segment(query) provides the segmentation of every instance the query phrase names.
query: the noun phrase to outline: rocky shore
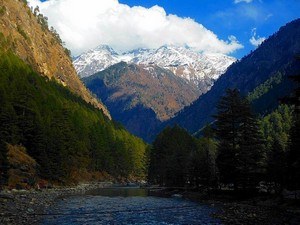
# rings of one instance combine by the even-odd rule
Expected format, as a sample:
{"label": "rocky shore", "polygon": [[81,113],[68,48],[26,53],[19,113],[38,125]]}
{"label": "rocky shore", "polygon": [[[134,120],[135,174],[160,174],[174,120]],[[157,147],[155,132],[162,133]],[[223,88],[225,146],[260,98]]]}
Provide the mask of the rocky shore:
{"label": "rocky shore", "polygon": [[[217,208],[217,212],[212,215],[221,220],[224,225],[300,225],[300,209],[299,207],[287,205],[283,203],[280,203],[275,200],[256,198],[240,201],[213,196],[209,197],[198,192],[155,189],[152,194],[157,196],[166,197],[170,196],[186,198],[191,200],[200,202],[211,206]],[[0,224],[3,225],[35,225],[40,223],[45,216],[47,216],[47,209],[56,201],[60,199],[64,199],[68,196],[73,195],[80,195],[94,189],[112,186],[114,184],[102,182],[104,183],[81,184],[75,187],[63,188],[57,188],[38,190],[34,190],[26,191],[22,190],[2,191],[0,194]]]}
{"label": "rocky shore", "polygon": [[219,206],[219,210],[214,216],[220,219],[224,225],[300,225],[300,213],[295,211],[280,207],[274,207],[258,205],[253,205],[248,202],[233,202],[227,203],[221,202],[217,202],[213,204]]}
{"label": "rocky shore", "polygon": [[278,201],[278,199],[267,198],[265,199],[259,197],[245,200],[227,199],[220,196],[216,197],[207,197],[203,198],[203,195],[195,193],[184,193],[183,197],[216,207],[218,210],[213,216],[221,220],[224,225],[300,225],[300,208],[293,206],[292,207]]}
{"label": "rocky shore", "polygon": [[151,195],[163,197],[180,197],[212,206],[218,209],[216,213],[213,214],[214,217],[220,219],[223,225],[300,225],[300,207],[299,202],[295,204],[281,199],[268,197],[255,197],[242,200],[238,200],[234,198],[222,195],[209,195],[205,193],[196,192],[188,190],[169,188],[150,189]]}
{"label": "rocky shore", "polygon": [[0,225],[35,225],[40,223],[47,210],[56,200],[65,198],[66,196],[71,195],[83,194],[87,191],[113,185],[110,183],[100,182],[102,183],[96,183],[82,184],[75,187],[71,187],[55,188],[39,190],[20,190],[4,191],[0,192]]}

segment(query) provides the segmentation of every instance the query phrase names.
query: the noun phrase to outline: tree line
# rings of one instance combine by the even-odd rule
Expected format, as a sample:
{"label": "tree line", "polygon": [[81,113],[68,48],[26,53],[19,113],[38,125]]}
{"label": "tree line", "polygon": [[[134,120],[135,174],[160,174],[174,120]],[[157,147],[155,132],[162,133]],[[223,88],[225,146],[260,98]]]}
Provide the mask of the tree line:
{"label": "tree line", "polygon": [[150,182],[159,184],[163,186],[177,186],[208,187],[219,188],[223,186],[231,187],[235,190],[256,190],[260,182],[264,182],[265,186],[277,192],[281,192],[285,188],[295,190],[300,188],[300,158],[298,149],[299,143],[299,90],[295,91],[294,97],[280,105],[275,111],[263,117],[259,118],[252,112],[251,105],[248,99],[242,96],[237,89],[228,89],[225,94],[218,102],[214,123],[206,126],[201,132],[203,136],[196,138],[178,126],[168,127],[159,134],[153,143],[151,150],[148,177]]}

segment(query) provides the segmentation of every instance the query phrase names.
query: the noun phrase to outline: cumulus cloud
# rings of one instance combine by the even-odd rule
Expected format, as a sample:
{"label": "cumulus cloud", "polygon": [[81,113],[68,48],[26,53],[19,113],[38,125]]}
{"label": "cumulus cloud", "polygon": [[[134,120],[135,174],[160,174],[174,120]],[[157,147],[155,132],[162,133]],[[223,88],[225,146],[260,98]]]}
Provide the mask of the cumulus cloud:
{"label": "cumulus cloud", "polygon": [[253,46],[257,47],[267,38],[263,37],[260,37],[260,36],[256,34],[256,28],[253,28],[252,31],[252,36],[249,40],[250,42]]}
{"label": "cumulus cloud", "polygon": [[34,7],[38,5],[41,12],[49,18],[49,25],[55,28],[66,43],[67,47],[76,55],[95,47],[100,44],[106,44],[111,46],[118,51],[125,51],[143,47],[148,48],[156,48],[166,44],[179,45],[186,45],[199,51],[210,52],[215,52],[227,54],[231,53],[243,47],[234,37],[229,37],[228,40],[221,40],[214,33],[190,18],[182,18],[165,12],[164,8],[157,6],[147,8],[139,6],[129,7],[128,5],[122,4],[117,0],[50,0],[43,2],[39,0],[29,0],[29,4]]}
{"label": "cumulus cloud", "polygon": [[235,4],[243,2],[249,3],[253,1],[254,0],[234,0],[234,2]]}

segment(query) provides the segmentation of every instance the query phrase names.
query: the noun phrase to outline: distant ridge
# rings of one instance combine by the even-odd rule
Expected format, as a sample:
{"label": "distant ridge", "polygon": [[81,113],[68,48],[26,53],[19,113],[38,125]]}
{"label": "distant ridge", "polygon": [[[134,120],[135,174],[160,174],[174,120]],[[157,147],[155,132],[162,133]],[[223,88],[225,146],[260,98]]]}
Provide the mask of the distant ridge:
{"label": "distant ridge", "polygon": [[170,71],[190,84],[197,87],[204,93],[209,90],[215,80],[219,78],[219,76],[225,72],[229,65],[236,61],[236,59],[223,54],[201,53],[195,51],[190,48],[166,45],[156,49],[145,49],[147,48],[137,49],[119,54],[110,47],[106,45],[101,45],[96,48],[89,51],[77,57],[73,63],[78,73],[82,77],[87,77],[104,70],[110,66],[120,62],[134,63],[140,65],[155,65]]}
{"label": "distant ridge", "polygon": [[216,111],[216,104],[227,88],[238,88],[242,94],[247,95],[257,87],[280,73],[282,77],[279,83],[270,86],[269,90],[253,102],[258,113],[263,113],[273,109],[278,105],[278,99],[292,92],[293,85],[287,76],[295,74],[300,70],[300,65],[295,59],[295,55],[299,54],[300,50],[300,19],[297,19],[280,28],[280,30],[266,40],[254,51],[229,67],[226,73],[219,78],[209,92],[203,95],[190,106],[186,107],[173,118],[162,125],[160,129],[168,125],[177,124],[183,127],[192,133],[196,132],[207,123],[211,122]]}
{"label": "distant ridge", "polygon": [[103,101],[110,111],[114,119],[120,122],[131,132],[147,140],[147,138],[161,122],[170,118],[183,107],[190,104],[200,95],[200,91],[195,87],[190,85],[182,79],[176,76],[170,71],[155,65],[146,65],[121,62],[93,75],[82,79],[87,87],[95,94],[101,97]]}

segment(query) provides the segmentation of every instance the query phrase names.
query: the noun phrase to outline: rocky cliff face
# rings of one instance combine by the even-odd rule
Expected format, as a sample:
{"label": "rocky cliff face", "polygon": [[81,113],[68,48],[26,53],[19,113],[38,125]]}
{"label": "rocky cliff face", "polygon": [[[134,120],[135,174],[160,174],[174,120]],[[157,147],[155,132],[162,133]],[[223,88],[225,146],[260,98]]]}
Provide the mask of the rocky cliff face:
{"label": "rocky cliff face", "polygon": [[34,70],[50,79],[54,79],[65,86],[69,87],[71,91],[82,97],[86,102],[90,103],[99,108],[110,118],[110,115],[106,107],[93,97],[80,80],[75,70],[69,57],[53,33],[49,31],[48,26],[40,22],[38,19],[31,11],[23,0],[0,0],[0,31],[9,42],[9,48],[16,54],[26,62],[32,66]]}

